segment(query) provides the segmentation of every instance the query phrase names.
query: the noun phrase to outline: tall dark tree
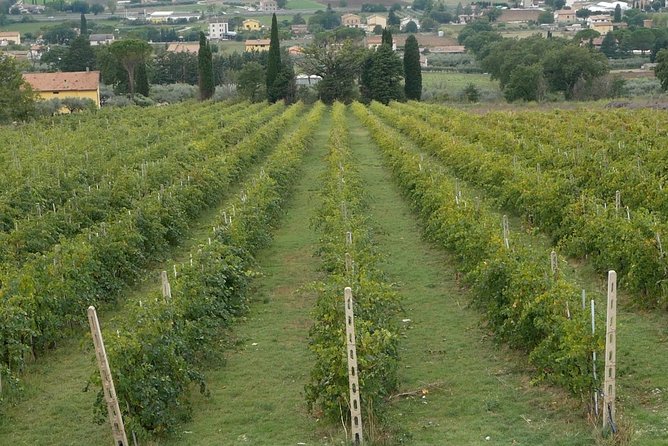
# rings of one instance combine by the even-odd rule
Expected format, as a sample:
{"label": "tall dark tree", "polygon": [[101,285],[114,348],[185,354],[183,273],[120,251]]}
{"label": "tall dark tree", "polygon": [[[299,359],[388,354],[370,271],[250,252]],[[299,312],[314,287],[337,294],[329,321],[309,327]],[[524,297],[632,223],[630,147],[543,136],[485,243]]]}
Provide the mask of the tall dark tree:
{"label": "tall dark tree", "polygon": [[618,47],[616,39],[612,32],[608,32],[605,36],[602,42],[599,50],[609,58],[616,58],[618,51]]}
{"label": "tall dark tree", "polygon": [[215,91],[215,85],[213,69],[212,54],[209,44],[204,33],[200,32],[198,56],[198,83],[200,96],[200,100],[206,100],[211,98]]}
{"label": "tall dark tree", "polygon": [[82,12],[80,18],[80,35],[85,36],[89,35],[88,34],[87,21],[85,16]]}
{"label": "tall dark tree", "polygon": [[404,89],[406,98],[409,100],[415,100],[419,101],[421,99],[422,83],[419,48],[418,40],[412,34],[406,39],[403,63],[405,84]]}
{"label": "tall dark tree", "polygon": [[146,97],[150,96],[149,95],[149,88],[150,90],[146,68],[146,63],[144,62],[139,65],[136,70],[136,92]]}
{"label": "tall dark tree", "polygon": [[622,14],[621,7],[618,3],[615,8],[613,20],[613,22],[618,23],[622,21]]}
{"label": "tall dark tree", "polygon": [[281,70],[281,65],[280,44],[278,34],[278,28],[276,15],[272,14],[272,21],[268,59],[266,79],[266,85],[269,103],[273,103],[280,99],[279,93],[278,89],[273,88],[275,82]]}
{"label": "tall dark tree", "polygon": [[384,28],[383,31],[381,38],[381,44],[388,44],[392,49],[393,43],[393,39],[391,31],[389,28]]}
{"label": "tall dark tree", "polygon": [[60,68],[64,71],[72,72],[77,71],[83,71],[96,68],[96,57],[94,52],[86,35],[83,34],[76,37],[70,44],[65,54],[60,62]]}
{"label": "tall dark tree", "polygon": [[661,83],[661,86],[664,91],[668,91],[668,49],[663,49],[658,52],[656,59],[657,65],[655,69],[655,74]]}
{"label": "tall dark tree", "polygon": [[373,100],[386,104],[393,100],[399,100],[404,97],[400,82],[403,76],[403,71],[402,62],[398,55],[394,52],[389,44],[384,43],[363,63],[362,82],[363,86],[362,91],[362,97],[364,101],[369,102]]}
{"label": "tall dark tree", "polygon": [[395,14],[394,10],[390,10],[389,14],[388,15],[388,22],[387,20],[388,25],[392,26],[396,26],[400,25],[400,21],[399,17]]}

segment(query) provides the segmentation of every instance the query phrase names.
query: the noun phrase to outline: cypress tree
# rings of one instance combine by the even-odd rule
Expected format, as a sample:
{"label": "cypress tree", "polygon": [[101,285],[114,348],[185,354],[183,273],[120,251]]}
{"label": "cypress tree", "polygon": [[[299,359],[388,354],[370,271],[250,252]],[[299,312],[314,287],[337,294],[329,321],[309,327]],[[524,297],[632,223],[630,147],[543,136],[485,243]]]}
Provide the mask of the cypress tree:
{"label": "cypress tree", "polygon": [[406,40],[405,46],[403,63],[405,84],[404,89],[406,98],[409,100],[415,100],[419,101],[421,99],[422,81],[419,48],[418,42],[414,35],[411,34]]}
{"label": "cypress tree", "polygon": [[617,4],[615,8],[613,20],[613,22],[618,23],[622,21],[622,13],[621,8],[619,4]]}
{"label": "cypress tree", "polygon": [[87,21],[84,14],[82,13],[81,12],[80,23],[80,35],[84,36],[88,36]]}
{"label": "cypress tree", "polygon": [[392,34],[390,29],[386,28],[385,28],[382,35],[381,40],[381,44],[388,44],[392,49],[393,41]]}
{"label": "cypress tree", "polygon": [[215,87],[213,71],[212,53],[204,33],[200,31],[200,37],[198,55],[198,81],[200,97],[200,100],[206,100],[212,97],[215,91]]}
{"label": "cypress tree", "polygon": [[136,92],[146,97],[150,96],[149,95],[149,84],[146,69],[146,62],[140,64],[137,68],[136,75]]}
{"label": "cypress tree", "polygon": [[280,46],[278,34],[278,27],[275,12],[272,16],[272,21],[270,43],[267,68],[266,83],[269,103],[273,103],[282,98],[280,88],[274,88],[274,84],[281,70],[281,65]]}

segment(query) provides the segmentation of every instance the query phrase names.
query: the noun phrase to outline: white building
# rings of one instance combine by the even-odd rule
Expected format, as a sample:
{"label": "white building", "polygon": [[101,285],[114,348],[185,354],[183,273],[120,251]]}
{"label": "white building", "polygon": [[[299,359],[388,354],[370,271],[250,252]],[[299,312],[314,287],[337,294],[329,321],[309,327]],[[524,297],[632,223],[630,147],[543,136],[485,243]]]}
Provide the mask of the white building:
{"label": "white building", "polygon": [[115,36],[112,34],[91,34],[89,37],[89,41],[91,46],[96,46],[100,45],[109,44],[115,41]]}
{"label": "white building", "polygon": [[276,1],[274,0],[261,0],[260,3],[259,10],[261,11],[270,12],[274,12],[278,10],[278,6]]}
{"label": "white building", "polygon": [[225,39],[229,35],[229,31],[228,22],[213,22],[208,24],[208,29],[209,39]]}

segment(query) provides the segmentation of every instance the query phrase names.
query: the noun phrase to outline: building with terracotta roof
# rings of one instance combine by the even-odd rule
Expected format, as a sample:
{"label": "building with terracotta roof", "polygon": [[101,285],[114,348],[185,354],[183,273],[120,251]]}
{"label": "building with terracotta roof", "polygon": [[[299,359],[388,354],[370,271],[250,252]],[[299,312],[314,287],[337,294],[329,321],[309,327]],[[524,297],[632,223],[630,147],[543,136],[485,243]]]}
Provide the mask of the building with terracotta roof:
{"label": "building with terracotta roof", "polygon": [[250,39],[245,41],[245,52],[260,51],[268,51],[270,46],[270,39]]}
{"label": "building with terracotta roof", "polygon": [[27,73],[23,74],[24,79],[29,83],[34,91],[38,93],[40,99],[46,100],[60,98],[69,98],[90,99],[94,101],[98,108],[100,107],[100,91],[99,87],[100,71],[86,71],[84,72],[67,72],[45,73]]}
{"label": "building with terracotta roof", "polygon": [[361,18],[359,15],[353,14],[347,13],[349,14],[343,14],[341,17],[341,22],[343,26],[351,28],[357,28],[361,27]]}
{"label": "building with terracotta roof", "polygon": [[6,46],[10,44],[21,45],[21,37],[19,32],[0,32],[0,46]]}

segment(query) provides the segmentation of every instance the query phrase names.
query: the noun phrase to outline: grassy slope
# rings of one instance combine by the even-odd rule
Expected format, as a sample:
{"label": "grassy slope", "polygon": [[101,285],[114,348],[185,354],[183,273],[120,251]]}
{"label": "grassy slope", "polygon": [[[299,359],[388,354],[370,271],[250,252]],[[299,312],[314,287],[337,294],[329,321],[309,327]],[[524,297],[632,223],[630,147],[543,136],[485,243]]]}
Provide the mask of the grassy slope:
{"label": "grassy slope", "polygon": [[275,234],[272,246],[259,255],[258,261],[264,275],[256,281],[254,301],[246,321],[233,329],[239,348],[226,355],[225,364],[211,369],[207,374],[211,397],[194,396],[194,420],[183,427],[181,435],[166,444],[182,445],[212,445],[259,444],[286,445],[301,442],[311,444],[318,439],[316,421],[306,413],[303,389],[306,383],[311,364],[306,342],[314,296],[301,288],[318,278],[317,261],[312,257],[318,242],[317,236],[309,227],[309,223],[318,205],[319,178],[323,169],[329,121],[326,116],[319,129],[315,129],[314,147],[306,157],[303,176],[287,209],[288,213]]}
{"label": "grassy slope", "polygon": [[402,364],[402,392],[419,390],[433,383],[439,383],[423,399],[420,395],[399,399],[392,410],[391,424],[398,427],[397,435],[405,438],[406,443],[415,445],[454,444],[578,445],[591,443],[590,430],[578,414],[577,403],[551,388],[530,386],[524,359],[493,344],[486,332],[479,327],[480,315],[467,307],[468,297],[456,282],[456,270],[447,256],[420,239],[418,225],[391,181],[390,174],[380,166],[382,161],[365,131],[351,119],[353,148],[360,163],[359,167],[373,197],[372,210],[385,235],[379,239],[382,251],[389,254],[385,269],[399,283],[407,318],[411,319],[407,333],[401,344]]}

